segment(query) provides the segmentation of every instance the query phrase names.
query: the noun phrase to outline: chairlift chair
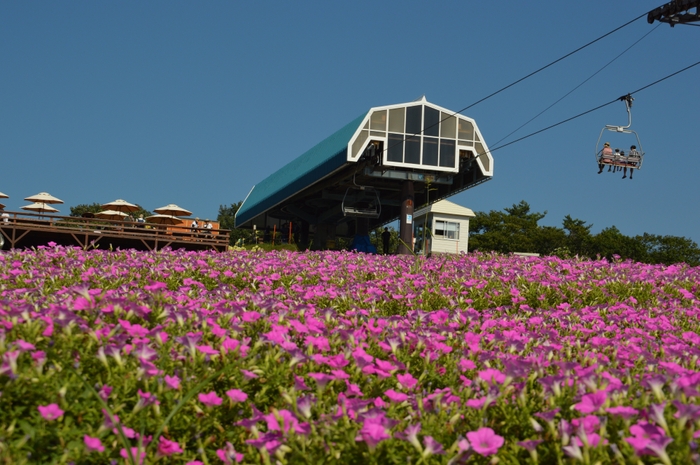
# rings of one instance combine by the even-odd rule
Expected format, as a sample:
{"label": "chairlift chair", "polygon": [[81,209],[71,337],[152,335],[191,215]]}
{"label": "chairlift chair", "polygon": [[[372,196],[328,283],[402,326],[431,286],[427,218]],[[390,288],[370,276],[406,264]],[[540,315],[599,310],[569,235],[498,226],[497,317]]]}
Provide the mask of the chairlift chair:
{"label": "chairlift chair", "polygon": [[[630,129],[632,121],[631,113],[631,109],[633,98],[629,94],[619,99],[625,102],[628,118],[628,122],[627,126],[607,125],[601,130],[596,146],[595,153],[596,162],[601,165],[606,165],[623,168],[626,167],[639,170],[642,165],[644,154],[639,136],[636,131]],[[605,147],[601,146],[601,142],[606,131],[610,131],[617,134],[628,134],[635,138],[625,137],[631,142],[629,145],[634,145],[633,141],[636,140],[636,155],[629,155],[629,150],[627,146],[619,149],[625,154],[610,152],[608,155],[603,152]]]}
{"label": "chairlift chair", "polygon": [[380,217],[381,213],[381,204],[378,191],[374,187],[358,185],[355,181],[355,177],[353,176],[353,186],[347,188],[341,204],[342,211],[344,216],[349,217],[368,218],[375,219]]}

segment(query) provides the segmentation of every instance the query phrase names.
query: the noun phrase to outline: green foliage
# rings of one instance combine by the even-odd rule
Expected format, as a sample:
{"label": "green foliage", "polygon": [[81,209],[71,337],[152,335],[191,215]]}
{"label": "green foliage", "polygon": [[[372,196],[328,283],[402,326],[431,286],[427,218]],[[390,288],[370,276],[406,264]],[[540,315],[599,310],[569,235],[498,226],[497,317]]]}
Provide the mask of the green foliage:
{"label": "green foliage", "polygon": [[[97,203],[93,203],[89,204],[79,204],[70,208],[70,216],[75,217],[82,217],[86,213],[90,213],[94,214],[104,210],[101,204]],[[152,215],[152,213],[144,208],[137,204],[139,209],[131,214],[134,218],[138,218],[141,214],[145,217]]]}
{"label": "green foliage", "polygon": [[70,216],[76,217],[80,217],[87,213],[97,213],[103,210],[100,203],[93,203],[91,204],[81,204],[71,207],[70,208]]}
{"label": "green foliage", "polygon": [[636,236],[636,240],[640,242],[645,247],[647,256],[646,262],[654,264],[668,264],[684,262],[692,266],[696,266],[700,265],[700,250],[695,242],[690,239],[684,237],[668,236],[661,236],[644,233],[642,236]]}
{"label": "green foliage", "polygon": [[246,245],[255,244],[253,231],[235,227],[235,215],[242,205],[243,201],[239,201],[228,206],[220,205],[217,220],[221,228],[230,230],[229,243],[231,245],[237,245],[241,246]]}
{"label": "green foliage", "polygon": [[590,258],[603,257],[610,259],[632,260],[645,263],[660,264],[686,263],[692,266],[700,265],[700,249],[695,242],[685,237],[652,235],[647,233],[641,236],[631,237],[624,235],[614,225],[593,236],[590,232],[592,225],[566,215],[561,228],[537,225],[538,221],[544,217],[546,213],[531,213],[529,203],[522,201],[503,211],[476,212],[476,217],[470,221],[469,250],[492,251],[502,253],[525,252],[556,256],[566,258],[577,256]]}
{"label": "green foliage", "polygon": [[370,231],[370,240],[372,244],[377,248],[377,252],[381,254],[394,254],[398,250],[399,240],[399,232],[392,227],[387,227],[390,234],[390,239],[389,250],[385,252],[384,248],[382,235],[385,229],[380,227]]}
{"label": "green foliage", "polygon": [[538,221],[544,217],[547,213],[530,213],[530,205],[523,200],[502,212],[492,210],[488,213],[476,212],[476,217],[470,221],[470,233],[469,246],[470,250],[491,251],[502,253],[525,252],[533,253],[538,252],[539,228]]}

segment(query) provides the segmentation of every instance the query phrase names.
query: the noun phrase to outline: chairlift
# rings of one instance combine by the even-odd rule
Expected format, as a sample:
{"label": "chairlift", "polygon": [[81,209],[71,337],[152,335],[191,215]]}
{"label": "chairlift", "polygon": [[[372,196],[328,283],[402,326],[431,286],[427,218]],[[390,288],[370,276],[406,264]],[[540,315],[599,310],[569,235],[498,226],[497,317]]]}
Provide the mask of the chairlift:
{"label": "chairlift", "polygon": [[378,192],[374,187],[358,185],[355,180],[355,176],[353,175],[353,186],[347,188],[341,204],[343,215],[347,217],[369,218],[376,219],[381,215],[381,205]]}
{"label": "chairlift", "polygon": [[[622,168],[641,169],[644,153],[638,134],[634,130],[630,129],[632,121],[631,113],[631,109],[633,98],[629,94],[620,98],[625,104],[628,116],[628,123],[626,126],[606,125],[601,131],[596,145],[595,154],[596,161],[602,171],[603,166],[607,165],[615,169]],[[618,135],[624,135],[624,138],[614,136],[610,139],[616,141],[612,145],[607,142],[601,142],[606,131],[612,132]],[[620,147],[614,147],[618,144],[624,140],[624,144]]]}

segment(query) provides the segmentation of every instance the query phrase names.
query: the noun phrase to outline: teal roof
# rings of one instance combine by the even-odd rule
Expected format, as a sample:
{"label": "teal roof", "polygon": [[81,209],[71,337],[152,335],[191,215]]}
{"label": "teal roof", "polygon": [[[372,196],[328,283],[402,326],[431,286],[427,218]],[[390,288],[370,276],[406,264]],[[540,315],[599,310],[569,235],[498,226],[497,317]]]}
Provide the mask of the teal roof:
{"label": "teal roof", "polygon": [[347,147],[350,140],[366,116],[366,112],[309,150],[254,186],[252,190],[238,211],[235,218],[235,225],[238,227],[264,213],[283,201],[327,176],[348,163],[347,158]]}

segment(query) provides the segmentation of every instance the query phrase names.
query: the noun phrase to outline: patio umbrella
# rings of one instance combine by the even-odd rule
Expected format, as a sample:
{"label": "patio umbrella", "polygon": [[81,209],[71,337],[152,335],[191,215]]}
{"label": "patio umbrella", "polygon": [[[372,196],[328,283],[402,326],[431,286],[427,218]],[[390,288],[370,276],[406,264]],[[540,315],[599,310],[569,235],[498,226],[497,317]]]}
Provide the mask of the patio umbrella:
{"label": "patio umbrella", "polygon": [[40,202],[36,202],[29,205],[24,206],[20,207],[22,209],[42,213],[46,212],[50,212],[54,213],[60,211],[50,206],[45,203]]}
{"label": "patio umbrella", "polygon": [[27,197],[23,200],[42,204],[63,204],[64,202],[60,199],[57,198],[46,192],[41,192],[35,195]]}
{"label": "patio umbrella", "polygon": [[102,205],[102,208],[126,213],[131,213],[139,210],[141,208],[134,204],[128,202],[122,199],[118,199],[116,200]]}
{"label": "patio umbrella", "polygon": [[154,212],[158,214],[176,216],[180,217],[181,216],[191,216],[192,212],[189,211],[174,204],[169,204],[165,206],[155,209]]}
{"label": "patio umbrella", "polygon": [[127,213],[122,212],[114,210],[105,210],[95,214],[95,217],[102,219],[111,220],[124,220],[128,216]]}
{"label": "patio umbrella", "polygon": [[9,198],[9,196],[1,192],[0,193],[0,198]]}
{"label": "patio umbrella", "polygon": [[5,204],[0,203],[0,209],[4,209],[6,206]]}
{"label": "patio umbrella", "polygon": [[174,216],[170,215],[158,214],[146,217],[146,222],[167,225],[177,225],[182,223],[182,220]]}

